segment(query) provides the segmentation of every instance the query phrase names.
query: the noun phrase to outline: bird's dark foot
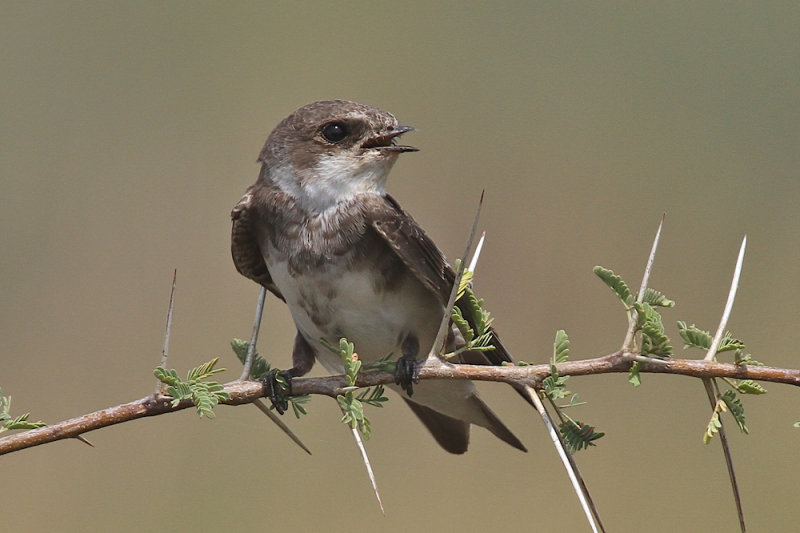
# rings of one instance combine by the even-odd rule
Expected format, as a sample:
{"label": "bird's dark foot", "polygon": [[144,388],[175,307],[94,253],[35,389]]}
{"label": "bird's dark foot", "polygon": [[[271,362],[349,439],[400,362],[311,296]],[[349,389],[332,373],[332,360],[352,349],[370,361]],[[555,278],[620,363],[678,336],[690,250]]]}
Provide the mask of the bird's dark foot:
{"label": "bird's dark foot", "polygon": [[413,393],[413,384],[419,383],[419,370],[420,362],[412,355],[404,355],[397,360],[395,374],[395,383],[408,393],[409,398]]}
{"label": "bird's dark foot", "polygon": [[269,398],[273,406],[278,413],[282,415],[288,408],[288,398],[291,394],[291,375],[287,372],[273,369],[262,379],[265,389],[265,396]]}

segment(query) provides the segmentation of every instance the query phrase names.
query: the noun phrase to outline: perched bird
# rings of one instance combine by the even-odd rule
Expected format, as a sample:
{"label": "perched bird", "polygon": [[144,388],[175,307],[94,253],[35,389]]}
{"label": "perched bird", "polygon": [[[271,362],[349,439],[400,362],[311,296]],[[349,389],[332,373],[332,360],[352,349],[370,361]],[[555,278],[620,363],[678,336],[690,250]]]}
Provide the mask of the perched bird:
{"label": "perched bird", "polygon": [[[526,452],[525,447],[484,402],[470,380],[419,380],[417,367],[431,351],[456,276],[435,244],[386,191],[387,176],[401,153],[417,151],[414,147],[397,144],[398,137],[414,129],[400,124],[393,115],[373,107],[349,101],[319,101],[300,108],[281,121],[268,138],[257,160],[262,164],[261,173],[232,211],[232,254],[237,271],[260,284],[287,304],[297,329],[290,369],[281,373],[289,379],[307,374],[316,359],[331,373],[343,373],[342,360],[321,343],[321,338],[336,346],[342,337],[353,343],[361,361],[373,361],[391,353],[398,354],[395,388],[443,448],[453,454],[467,451],[471,423],[482,426],[507,443]],[[498,364],[511,358],[493,332],[493,351],[463,351],[454,362],[477,364]],[[449,350],[464,346],[464,338],[453,326],[445,342]]]}

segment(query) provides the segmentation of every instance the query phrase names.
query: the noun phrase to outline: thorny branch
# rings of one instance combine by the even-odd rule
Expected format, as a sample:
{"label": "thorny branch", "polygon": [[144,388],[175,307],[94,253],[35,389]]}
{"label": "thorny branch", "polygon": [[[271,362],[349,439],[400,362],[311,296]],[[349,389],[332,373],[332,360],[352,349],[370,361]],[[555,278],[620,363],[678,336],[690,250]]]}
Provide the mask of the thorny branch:
{"label": "thorny branch", "polygon": [[[699,378],[730,378],[774,382],[800,386],[800,370],[750,365],[737,365],[715,361],[680,359],[653,360],[620,351],[601,357],[556,364],[560,376],[578,376],[611,373],[628,373],[632,360],[639,361],[639,373],[660,373],[684,375]],[[170,397],[159,394],[87,414],[55,424],[14,434],[0,439],[0,455],[67,438],[75,438],[90,431],[140,418],[160,415],[192,407],[191,402],[185,401],[172,408]],[[519,385],[538,386],[550,373],[550,365],[511,366],[453,365],[430,358],[420,369],[420,379],[464,379],[501,382]],[[292,381],[293,394],[320,394],[334,397],[342,393],[346,385],[343,375],[311,378],[297,378]],[[263,384],[255,381],[234,381],[225,385],[225,391],[231,395],[226,405],[239,405],[253,402],[264,395]],[[381,371],[370,371],[360,373],[357,385],[362,387],[394,383],[394,374]]]}

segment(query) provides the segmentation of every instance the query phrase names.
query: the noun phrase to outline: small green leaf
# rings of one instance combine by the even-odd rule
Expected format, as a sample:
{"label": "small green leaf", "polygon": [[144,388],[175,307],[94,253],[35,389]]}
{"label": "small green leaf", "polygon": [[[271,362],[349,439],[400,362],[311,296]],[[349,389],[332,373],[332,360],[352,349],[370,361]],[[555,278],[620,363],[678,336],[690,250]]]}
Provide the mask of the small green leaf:
{"label": "small green leaf", "polygon": [[379,370],[393,372],[395,371],[396,363],[390,359],[394,356],[392,351],[385,356],[379,359],[366,363],[362,364],[362,370]]}
{"label": "small green leaf", "polygon": [[[377,386],[371,393],[369,388],[356,397],[352,390],[336,397],[343,414],[341,421],[347,424],[352,428],[357,428],[366,440],[371,437],[371,425],[364,413],[363,405],[365,404],[381,407],[381,403],[388,400],[383,395],[383,387]],[[353,344],[348,342],[346,338],[340,338],[338,349],[324,339],[320,339],[321,343],[333,352],[339,355],[342,360],[348,385],[354,388],[362,364],[358,357]],[[377,362],[373,362],[373,366],[384,366],[392,364],[388,359],[391,353]]]}
{"label": "small green leaf", "polygon": [[293,410],[295,416],[299,419],[302,415],[306,415],[307,411],[304,405],[310,401],[310,395],[298,395],[294,396],[290,396],[287,398]]}
{"label": "small green leaf", "polygon": [[756,382],[752,380],[745,380],[737,382],[732,380],[732,384],[737,391],[743,394],[753,394],[758,395],[767,393],[767,390],[763,386]]}
{"label": "small green leaf", "polygon": [[245,362],[249,348],[249,342],[245,340],[238,338],[234,338],[230,343],[232,349],[237,357],[241,363]]}
{"label": "small green leaf", "polygon": [[461,310],[458,306],[454,306],[451,313],[451,319],[459,331],[466,342],[469,343],[474,338],[475,334],[468,321],[464,318]]}
{"label": "small green leaf", "polygon": [[172,385],[182,382],[175,370],[168,370],[161,367],[157,367],[154,371],[155,377],[160,381],[168,385]]}
{"label": "small green leaf", "polygon": [[[271,370],[270,364],[260,356],[257,350],[254,350],[253,359],[250,372],[250,378],[257,381],[262,381]],[[246,360],[250,344],[248,341],[234,337],[230,344],[235,354],[241,363],[244,364]]]}
{"label": "small green leaf", "polygon": [[725,402],[720,399],[718,399],[711,417],[707,426],[706,432],[704,433],[703,440],[704,444],[708,444],[716,433],[717,434],[722,425],[719,418],[720,412],[726,411]]}
{"label": "small green leaf", "polygon": [[569,340],[568,336],[564,330],[558,330],[555,337],[553,359],[555,363],[562,363],[567,361],[569,357]]}
{"label": "small green leaf", "polygon": [[230,398],[229,394],[223,391],[224,387],[219,382],[205,381],[208,377],[225,370],[214,368],[218,361],[218,357],[190,370],[185,381],[180,379],[174,369],[168,370],[158,366],[154,371],[154,375],[162,382],[168,385],[166,393],[173,398],[172,405],[176,406],[183,400],[192,400],[200,417],[214,418],[213,408],[221,401],[225,401]]}
{"label": "small green leaf", "polygon": [[[734,363],[737,365],[746,365],[763,366],[763,363],[757,361],[752,358],[751,354],[744,352],[745,346],[744,342],[736,338],[729,331],[724,334],[721,340],[716,354],[732,351],[734,352]],[[684,321],[678,321],[679,332],[685,343],[684,348],[694,347],[704,350],[708,350],[713,342],[713,338],[709,331],[702,330],[698,328],[693,324],[689,327]],[[740,390],[739,392],[751,394],[759,394],[754,390],[747,390]],[[749,386],[745,384],[745,389]],[[761,387],[762,390],[767,391]]]}
{"label": "small green leaf", "polygon": [[351,412],[352,394],[349,392],[344,395],[337,395],[337,401],[339,405],[343,412],[342,422],[349,424],[352,420]]}
{"label": "small green leaf", "polygon": [[[569,340],[565,330],[558,330],[555,337],[553,354],[550,363],[551,375],[544,379],[542,383],[545,394],[553,401],[557,399],[568,397],[572,393],[565,388],[565,383],[569,378],[569,376],[559,376],[556,363],[567,361],[569,354]],[[517,363],[525,367],[528,363]]]}
{"label": "small green leaf", "polygon": [[726,390],[722,395],[721,399],[725,404],[742,432],[748,434],[749,432],[745,424],[744,406],[733,390]]}
{"label": "small green leaf", "polygon": [[0,432],[7,430],[28,430],[46,426],[47,424],[41,421],[33,422],[29,422],[28,419],[31,413],[26,413],[5,421],[0,426]]}
{"label": "small green leaf", "polygon": [[716,403],[715,408],[703,439],[704,443],[708,443],[719,430],[722,424],[719,416],[721,412],[729,411],[742,432],[748,434],[749,432],[745,424],[744,408],[740,400],[736,395],[735,390],[726,390],[718,399]]}
{"label": "small green leaf", "polygon": [[[474,277],[474,273],[465,268],[462,274],[459,285],[459,289],[457,295],[456,300],[459,300],[463,295]],[[454,271],[457,273],[461,265],[461,260],[457,258]]]}
{"label": "small green leaf", "polygon": [[738,339],[734,338],[730,332],[726,332],[722,339],[716,353],[718,353],[735,350],[742,350],[746,347],[744,343]]}
{"label": "small green leaf", "polygon": [[675,302],[667,298],[662,293],[658,291],[648,287],[645,291],[643,299],[642,298],[643,303],[647,303],[653,306],[664,307],[670,308],[675,306]]}
{"label": "small green leaf", "polygon": [[215,358],[210,361],[190,370],[187,375],[187,381],[192,382],[196,382],[204,380],[212,376],[213,375],[224,371],[226,369],[214,369],[214,367],[218,362],[220,358]]}
{"label": "small green leaf", "polygon": [[734,358],[735,358],[735,365],[743,365],[764,366],[764,364],[751,358],[751,354],[746,353],[742,350],[736,350]]}
{"label": "small green leaf", "polygon": [[388,398],[384,396],[384,386],[378,385],[372,389],[368,388],[361,392],[356,398],[363,403],[376,407],[382,408],[384,402],[388,401]]}
{"label": "small green leaf", "polygon": [[348,386],[354,386],[359,372],[361,368],[361,362],[356,354],[354,344],[347,341],[347,338],[340,338],[338,348],[324,338],[319,338],[320,343],[332,352],[338,355],[342,361]]}
{"label": "small green leaf", "polygon": [[639,321],[641,325],[642,337],[642,345],[641,354],[646,356],[657,357],[671,357],[672,353],[672,347],[670,346],[668,337],[664,333],[664,329],[660,313],[648,303],[640,303],[636,302],[635,307],[639,313]]}
{"label": "small green leaf", "polygon": [[[709,350],[713,341],[713,337],[709,331],[699,329],[693,324],[687,327],[686,322],[678,321],[679,333],[685,343],[684,348],[694,347],[704,350]],[[726,332],[722,338],[716,353],[722,353],[728,351],[737,351],[737,358],[741,351],[745,348],[745,344],[741,341],[733,337],[730,332]]]}
{"label": "small green leaf", "polygon": [[178,404],[181,400],[191,398],[191,390],[189,384],[184,382],[179,382],[167,388],[167,393],[175,399]]}
{"label": "small green leaf", "polygon": [[685,343],[684,348],[688,348],[693,347],[707,350],[710,348],[713,338],[709,332],[698,328],[693,323],[691,326],[687,326],[686,322],[678,321],[677,323],[679,331],[679,334]]}
{"label": "small green leaf", "polygon": [[341,421],[353,428],[358,428],[365,439],[369,439],[371,435],[371,424],[364,414],[363,405],[353,394],[351,390],[344,395],[337,396],[337,400],[343,413]]}
{"label": "small green leaf", "polygon": [[593,271],[614,293],[622,302],[626,307],[630,307],[634,301],[634,298],[629,288],[620,276],[616,275],[612,270],[599,266],[595,266]]}
{"label": "small green leaf", "polygon": [[569,419],[560,424],[559,428],[567,448],[570,452],[574,453],[583,449],[596,445],[594,441],[604,436],[604,432],[596,432],[594,427],[588,425],[581,422]]}
{"label": "small green leaf", "polygon": [[488,332],[493,320],[490,313],[484,307],[484,300],[478,298],[470,287],[465,288],[465,297],[462,302],[465,300],[468,307],[475,319],[475,325],[474,327],[478,336],[484,335]]}
{"label": "small green leaf", "polygon": [[568,404],[557,406],[561,409],[575,407],[587,404],[589,402],[583,402],[579,401],[579,395],[576,393],[572,395]]}
{"label": "small green leaf", "polygon": [[451,313],[451,319],[465,340],[465,345],[452,354],[448,354],[448,358],[465,350],[478,351],[489,351],[495,349],[492,344],[493,336],[491,326],[493,319],[488,311],[483,308],[484,301],[478,298],[470,286],[465,286]]}
{"label": "small green leaf", "polygon": [[638,361],[634,361],[629,371],[629,375],[628,380],[634,387],[639,387],[641,384],[641,380],[639,370],[639,366],[640,366]]}
{"label": "small green leaf", "polygon": [[348,385],[354,386],[356,382],[362,364],[354,350],[354,344],[346,341],[346,339],[340,339],[340,353],[342,358]]}
{"label": "small green leaf", "polygon": [[567,397],[572,393],[565,388],[565,383],[569,378],[569,376],[559,376],[558,372],[555,366],[551,364],[551,375],[541,381],[545,393],[551,400],[555,401],[555,400]]}

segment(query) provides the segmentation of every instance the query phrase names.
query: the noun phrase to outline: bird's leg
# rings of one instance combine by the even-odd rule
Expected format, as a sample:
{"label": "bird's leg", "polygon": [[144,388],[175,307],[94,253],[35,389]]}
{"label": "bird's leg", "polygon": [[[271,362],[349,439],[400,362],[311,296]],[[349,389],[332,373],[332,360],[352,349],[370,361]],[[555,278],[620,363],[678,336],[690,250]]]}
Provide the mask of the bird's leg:
{"label": "bird's leg", "polygon": [[402,356],[397,360],[395,374],[395,383],[407,392],[408,396],[411,397],[413,393],[413,384],[419,383],[419,370],[420,362],[417,358],[419,351],[419,340],[414,334],[410,333],[406,335],[401,344]]}
{"label": "bird's leg", "polygon": [[292,389],[291,382],[292,378],[304,375],[312,368],[315,358],[315,351],[305,338],[298,331],[295,340],[292,357],[293,367],[284,371],[273,369],[262,379],[265,390],[265,396],[269,398],[274,408],[279,414],[283,414],[288,408],[288,398],[291,394]]}
{"label": "bird's leg", "polygon": [[273,406],[278,413],[282,415],[288,408],[288,396],[291,395],[291,377],[288,371],[281,371],[277,369],[273,369],[263,378],[263,382],[265,389],[265,396],[269,398]]}

